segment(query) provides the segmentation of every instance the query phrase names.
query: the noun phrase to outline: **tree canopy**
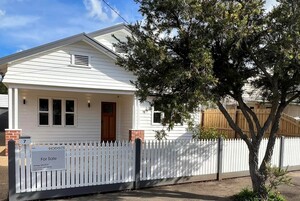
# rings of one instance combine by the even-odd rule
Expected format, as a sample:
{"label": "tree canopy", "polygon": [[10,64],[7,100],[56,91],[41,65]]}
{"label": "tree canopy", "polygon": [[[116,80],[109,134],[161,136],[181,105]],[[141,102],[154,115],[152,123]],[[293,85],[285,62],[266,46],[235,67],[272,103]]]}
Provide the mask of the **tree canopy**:
{"label": "tree canopy", "polygon": [[[162,1],[152,0],[136,0],[140,7],[144,20],[128,26],[133,34],[126,42],[119,42],[118,46],[125,50],[126,54],[118,59],[118,64],[133,72],[137,78],[134,82],[137,89],[137,94],[143,102],[150,96],[154,96],[152,103],[154,105],[165,113],[164,122],[172,127],[179,118],[189,119],[191,112],[195,111],[199,105],[209,100],[214,101],[225,116],[231,126],[246,143],[249,149],[249,164],[253,187],[263,198],[267,195],[264,186],[266,179],[266,168],[271,159],[280,117],[285,107],[293,101],[299,101],[300,93],[300,1],[279,0],[278,5],[269,12],[264,11],[265,1],[261,0],[246,1],[234,0],[212,0],[208,1],[198,0],[166,0]],[[267,121],[260,123],[256,115],[245,102],[244,97],[246,85],[251,87],[251,93],[256,93],[264,100],[273,104]],[[248,123],[251,137],[247,136],[234,122],[222,104],[222,100],[227,97],[234,99],[239,105]],[[266,153],[262,163],[258,164],[258,152],[262,138],[268,128],[272,128]]]}
{"label": "tree canopy", "polygon": [[0,84],[0,94],[7,94],[7,88],[1,81]]}

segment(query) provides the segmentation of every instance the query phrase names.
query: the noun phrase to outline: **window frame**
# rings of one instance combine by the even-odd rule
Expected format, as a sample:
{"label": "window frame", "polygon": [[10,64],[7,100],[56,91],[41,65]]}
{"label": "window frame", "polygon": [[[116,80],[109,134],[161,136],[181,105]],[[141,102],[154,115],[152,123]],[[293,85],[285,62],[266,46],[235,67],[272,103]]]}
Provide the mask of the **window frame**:
{"label": "window frame", "polygon": [[[164,112],[157,110],[156,111],[153,105],[152,108],[152,119],[151,117],[152,122],[151,120],[152,125],[162,125],[162,120],[164,117]],[[160,113],[161,114],[161,118],[159,124],[158,122],[154,122],[154,114],[156,113]]]}
{"label": "window frame", "polygon": [[[73,98],[68,98],[50,97],[52,98],[46,97],[38,97],[37,112],[38,117],[37,118],[37,123],[38,127],[53,127],[57,128],[68,127],[77,127],[77,100]],[[54,125],[53,122],[53,100],[61,100],[61,125]],[[40,112],[45,113],[47,113],[47,112],[43,111],[40,111],[40,102],[39,104],[40,99],[44,99],[48,100],[48,119],[48,125],[40,125]],[[66,115],[67,113],[70,114],[74,114],[74,125],[66,125]],[[74,103],[74,112],[70,112],[66,112],[66,101],[73,101]]]}
{"label": "window frame", "polygon": [[[51,110],[51,106],[49,98],[41,97],[39,98],[38,99],[38,105],[37,103],[38,111],[38,117],[37,119],[39,128],[40,127],[50,127],[51,123],[50,120],[51,122],[51,116],[50,114]],[[40,108],[40,100],[43,99],[48,100],[48,111],[41,111]],[[48,124],[46,125],[41,125],[40,122],[40,113],[48,114]]]}
{"label": "window frame", "polygon": [[[65,98],[63,102],[64,107],[63,108],[63,119],[64,123],[63,121],[65,127],[75,127],[77,126],[76,122],[77,110],[76,108],[77,104],[76,100],[72,98]],[[74,111],[72,112],[67,112],[66,102],[68,101],[73,101],[74,103]],[[68,114],[72,114],[74,115],[73,124],[74,125],[67,125],[66,122],[66,115]]]}
{"label": "window frame", "polygon": [[[162,125],[162,122],[161,122],[164,117],[165,113],[164,115],[164,112],[157,110],[154,109],[154,106],[152,106],[151,109],[152,109],[151,116],[151,124],[154,125]],[[161,115],[161,119],[160,123],[154,122],[154,114],[156,113],[160,113]],[[176,126],[183,126],[184,124],[183,120],[182,122],[182,117],[180,122],[175,122],[174,126],[175,125]]]}
{"label": "window frame", "polygon": [[[70,58],[71,56],[70,62],[70,66],[85,68],[91,68],[91,56],[87,54],[83,53],[75,52],[70,52]],[[81,65],[75,64],[75,55],[85,56],[88,57],[88,65]]]}
{"label": "window frame", "polygon": [[[56,127],[62,127],[64,126],[63,121],[63,106],[64,100],[61,98],[53,98],[49,99],[51,100],[51,115],[50,115],[52,122],[51,121],[51,126]],[[53,104],[54,100],[60,100],[61,102],[61,124],[59,125],[54,125],[54,111],[53,111],[54,109]]]}

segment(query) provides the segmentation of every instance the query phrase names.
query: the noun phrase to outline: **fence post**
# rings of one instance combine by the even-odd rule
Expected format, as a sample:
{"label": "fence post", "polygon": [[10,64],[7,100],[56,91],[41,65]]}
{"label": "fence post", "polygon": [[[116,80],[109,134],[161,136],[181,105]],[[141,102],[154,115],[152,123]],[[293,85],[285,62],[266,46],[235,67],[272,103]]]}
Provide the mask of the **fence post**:
{"label": "fence post", "polygon": [[279,167],[282,168],[283,168],[284,153],[284,144],[285,140],[284,136],[281,136],[280,141],[280,152],[279,157],[280,155],[279,162]]}
{"label": "fence post", "polygon": [[224,138],[220,137],[218,139],[218,161],[217,165],[218,163],[217,172],[217,180],[220,180],[218,181],[222,180],[222,162],[223,156],[222,158],[223,154],[223,139]]}
{"label": "fence post", "polygon": [[204,119],[205,111],[203,110],[201,110],[201,128],[205,127],[204,126]]}
{"label": "fence post", "polygon": [[16,197],[16,174],[15,169],[16,171],[15,154],[15,142],[14,140],[10,140],[8,143],[8,171],[9,193],[8,191],[9,200],[16,200],[15,195]]}
{"label": "fence post", "polygon": [[135,189],[139,189],[140,185],[140,177],[141,161],[141,139],[137,138],[136,140],[135,138],[135,182],[134,187]]}
{"label": "fence post", "polygon": [[[235,123],[238,127],[239,125],[238,126],[239,123],[238,119],[239,117],[238,108],[237,110],[236,108],[235,113]],[[238,135],[237,131],[234,130],[235,137],[236,139]]]}

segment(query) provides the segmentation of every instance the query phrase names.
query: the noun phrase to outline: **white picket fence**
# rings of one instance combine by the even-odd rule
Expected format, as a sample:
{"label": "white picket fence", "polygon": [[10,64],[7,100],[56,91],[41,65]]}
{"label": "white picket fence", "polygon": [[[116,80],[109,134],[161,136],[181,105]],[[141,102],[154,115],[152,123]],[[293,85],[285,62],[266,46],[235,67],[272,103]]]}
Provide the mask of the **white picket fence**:
{"label": "white picket fence", "polygon": [[218,140],[212,140],[210,141],[206,140],[202,141],[194,140],[189,141],[149,141],[145,142],[142,148],[141,171],[141,180],[145,180],[160,179],[181,177],[188,176],[215,174],[217,173],[217,158]]}
{"label": "white picket fence", "polygon": [[[131,142],[123,142],[107,143],[95,142],[36,144],[26,145],[28,146],[17,145],[15,150],[16,174],[16,193],[43,191],[48,190],[70,188],[131,182],[135,182],[135,161],[140,161],[140,180],[142,181],[194,176],[217,174],[218,172],[227,173],[231,173],[245,171],[249,170],[248,159],[248,150],[246,144],[240,139],[233,140],[223,140],[222,155],[220,159],[222,163],[221,170],[218,169],[219,164],[218,157],[220,150],[218,140],[193,140],[185,141],[181,140],[167,141],[145,141],[141,146],[141,160],[136,160],[135,143]],[[65,146],[65,170],[46,171],[34,172],[31,171],[31,147],[36,146]],[[284,138],[283,163],[284,166],[300,166],[300,138]],[[280,159],[280,139],[276,139],[272,160],[272,165],[278,166]],[[261,146],[261,150],[259,154],[259,159],[261,162],[267,143],[267,139],[263,139]]]}
{"label": "white picket fence", "polygon": [[[223,145],[223,150],[222,169],[222,173],[245,171],[249,170],[249,165],[248,158],[249,152],[246,143],[239,139],[230,139],[228,140],[224,140]],[[271,165],[275,166],[279,166],[280,150],[280,138],[277,138],[275,144],[271,161]],[[262,162],[267,146],[268,139],[263,139],[261,143],[259,154],[259,164]],[[292,141],[289,139],[284,139],[287,141]],[[299,164],[300,166],[300,162],[299,160]]]}
{"label": "white picket fence", "polygon": [[284,155],[283,166],[296,166],[300,165],[300,138],[286,138],[285,140],[284,151]]}
{"label": "white picket fence", "polygon": [[[132,182],[134,178],[134,147],[133,143],[127,142],[103,143],[99,142],[86,142],[82,143],[67,143],[35,144],[24,146],[16,145],[16,191],[17,193],[69,188],[117,183]],[[65,152],[66,156],[65,165],[66,169],[62,170],[31,172],[31,150],[32,146],[56,146],[61,145],[65,146]]]}

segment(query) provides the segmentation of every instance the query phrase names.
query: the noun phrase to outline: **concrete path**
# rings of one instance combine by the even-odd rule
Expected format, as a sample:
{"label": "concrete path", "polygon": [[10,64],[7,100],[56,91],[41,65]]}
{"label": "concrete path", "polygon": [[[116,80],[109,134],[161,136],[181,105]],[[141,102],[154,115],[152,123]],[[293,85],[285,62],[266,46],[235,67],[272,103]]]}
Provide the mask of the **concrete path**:
{"label": "concrete path", "polygon": [[3,147],[0,146],[0,201],[2,201],[6,199],[7,198],[8,186],[8,175],[7,177],[8,172],[7,165],[8,167],[8,162],[7,157],[3,156]]}

